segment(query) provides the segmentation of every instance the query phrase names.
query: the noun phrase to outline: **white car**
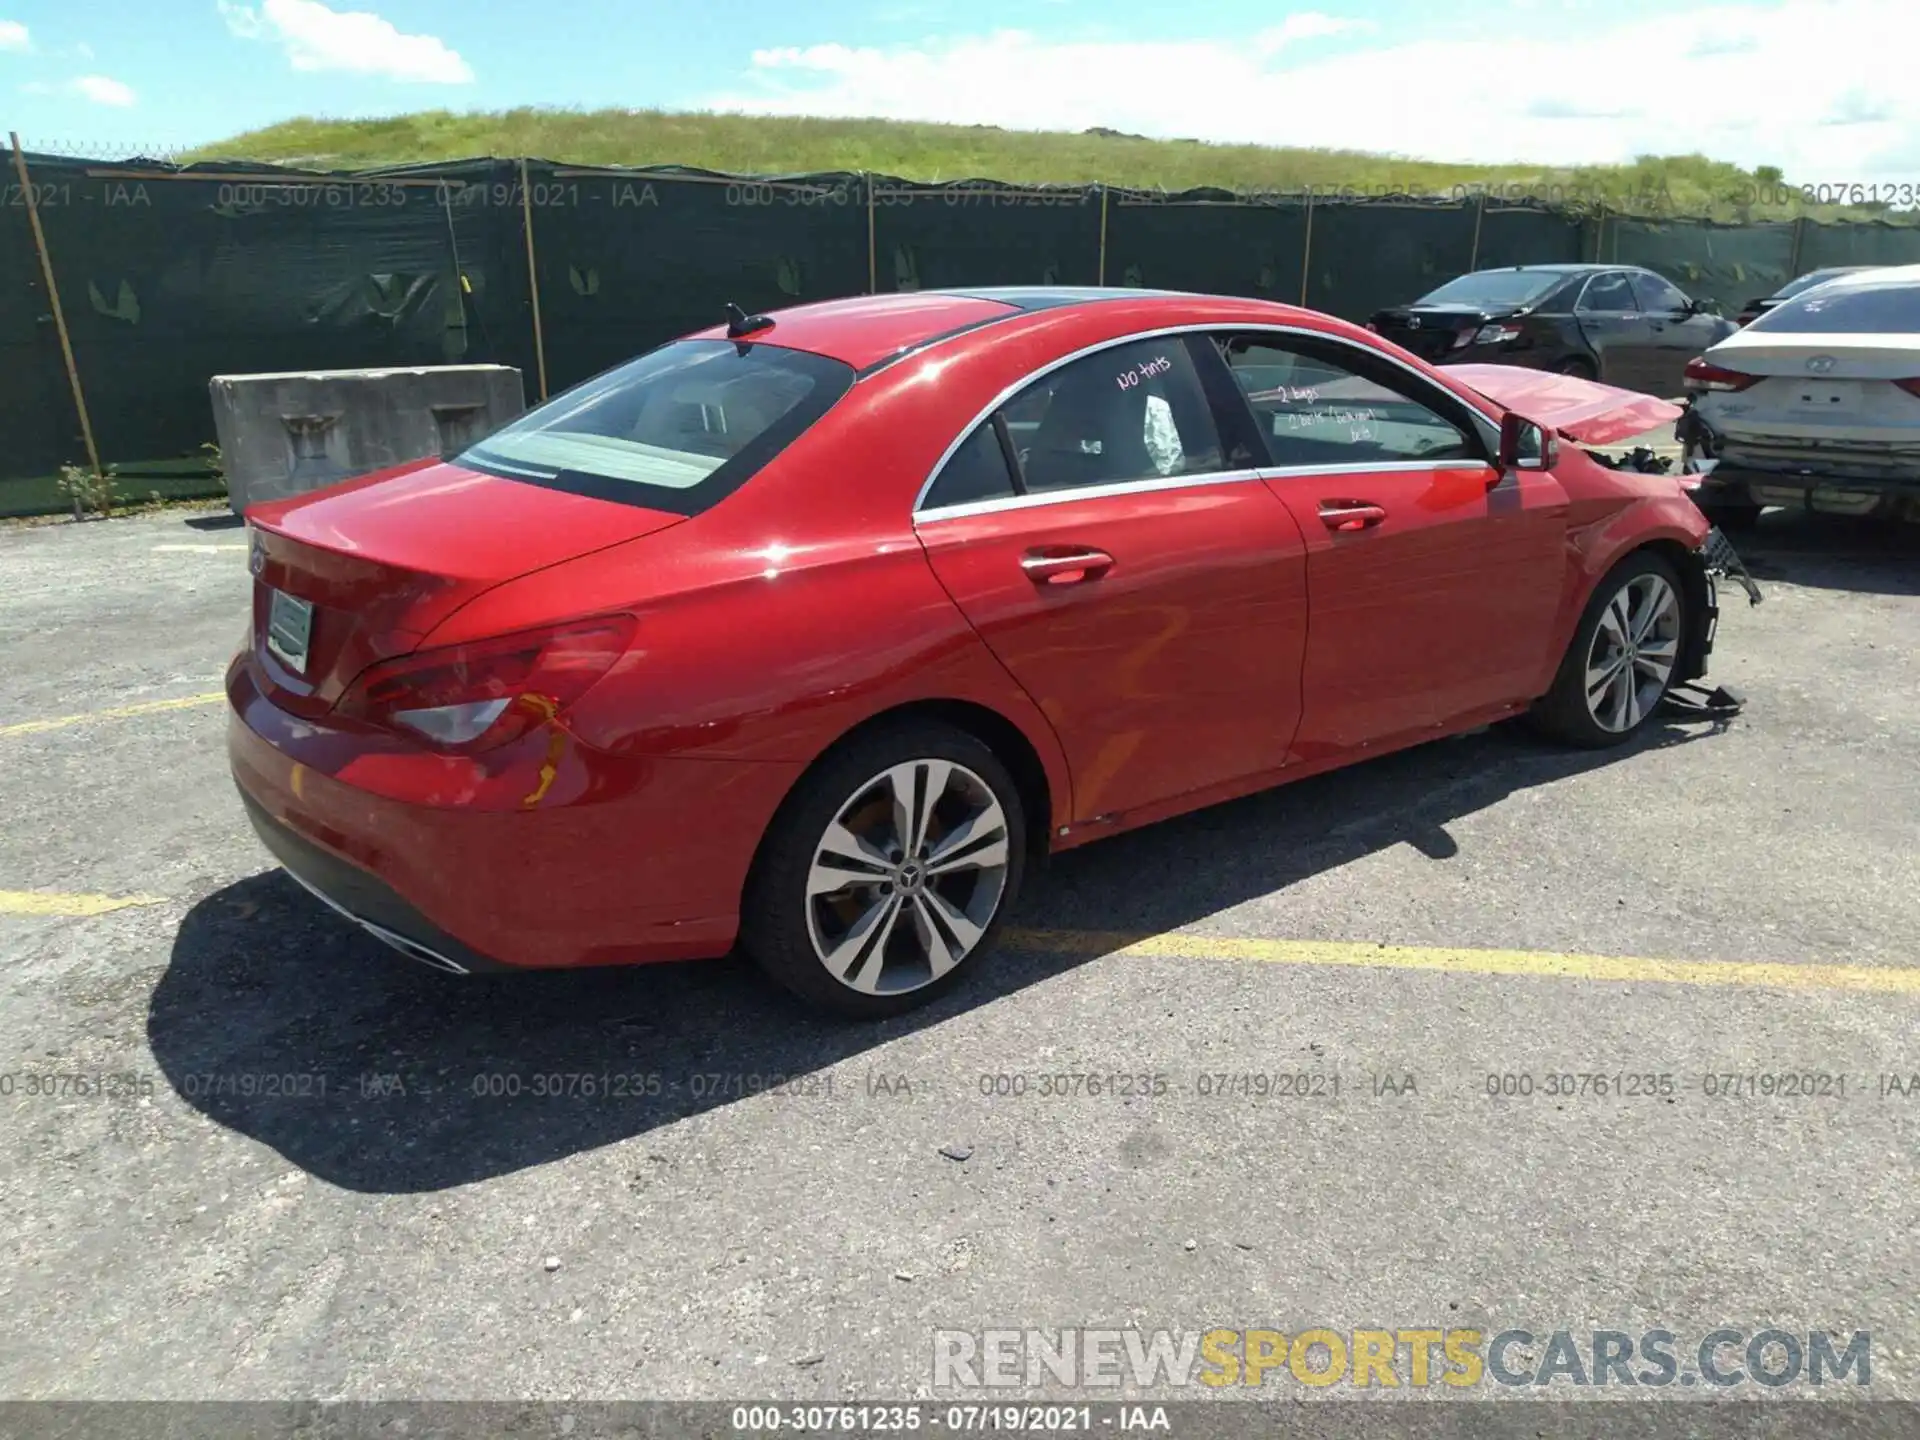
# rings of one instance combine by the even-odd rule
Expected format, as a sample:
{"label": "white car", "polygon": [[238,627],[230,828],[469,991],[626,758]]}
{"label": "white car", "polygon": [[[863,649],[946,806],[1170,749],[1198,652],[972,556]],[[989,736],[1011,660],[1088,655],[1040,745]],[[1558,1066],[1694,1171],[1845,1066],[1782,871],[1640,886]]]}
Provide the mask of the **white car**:
{"label": "white car", "polygon": [[1838,276],[1781,303],[1693,360],[1686,369],[1691,405],[1676,429],[1679,440],[1702,459],[1695,501],[1723,528],[1751,522],[1766,505],[1835,513],[1920,518],[1920,264],[1870,269]]}

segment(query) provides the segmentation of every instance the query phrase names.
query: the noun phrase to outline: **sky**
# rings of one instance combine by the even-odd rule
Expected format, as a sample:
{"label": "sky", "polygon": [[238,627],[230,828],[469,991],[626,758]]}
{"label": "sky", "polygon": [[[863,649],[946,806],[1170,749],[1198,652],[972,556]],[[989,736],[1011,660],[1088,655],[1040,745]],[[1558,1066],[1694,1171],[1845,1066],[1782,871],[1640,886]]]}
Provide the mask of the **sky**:
{"label": "sky", "polygon": [[756,113],[866,115],[1071,131],[1098,126],[1157,136],[1354,149],[1453,161],[1581,164],[1696,151],[1746,166],[1777,165],[1797,184],[1867,183],[1920,187],[1920,0],[1471,0],[1325,0],[1294,10],[1263,0],[740,0],[88,0],[0,0],[0,119],[32,149],[161,153],[304,114],[342,117],[532,105],[730,110]]}

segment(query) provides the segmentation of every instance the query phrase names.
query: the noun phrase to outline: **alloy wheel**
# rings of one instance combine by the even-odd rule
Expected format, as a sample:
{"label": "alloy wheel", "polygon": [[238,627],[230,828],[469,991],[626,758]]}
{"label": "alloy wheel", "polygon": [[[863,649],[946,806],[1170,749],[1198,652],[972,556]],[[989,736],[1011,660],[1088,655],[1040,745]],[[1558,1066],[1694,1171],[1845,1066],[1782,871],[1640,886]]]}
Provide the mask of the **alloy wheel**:
{"label": "alloy wheel", "polygon": [[1637,727],[1663,696],[1678,659],[1681,610],[1673,586],[1660,574],[1644,573],[1633,577],[1616,592],[1599,618],[1587,655],[1584,691],[1588,710],[1595,723],[1611,734],[1622,734]]}
{"label": "alloy wheel", "polygon": [[861,785],[837,813],[815,848],[806,883],[807,926],[817,958],[837,982],[866,995],[895,995],[938,981],[972,952],[992,922],[1006,891],[1010,837],[1006,812],[990,786],[968,767],[942,759],[917,759],[891,766]]}

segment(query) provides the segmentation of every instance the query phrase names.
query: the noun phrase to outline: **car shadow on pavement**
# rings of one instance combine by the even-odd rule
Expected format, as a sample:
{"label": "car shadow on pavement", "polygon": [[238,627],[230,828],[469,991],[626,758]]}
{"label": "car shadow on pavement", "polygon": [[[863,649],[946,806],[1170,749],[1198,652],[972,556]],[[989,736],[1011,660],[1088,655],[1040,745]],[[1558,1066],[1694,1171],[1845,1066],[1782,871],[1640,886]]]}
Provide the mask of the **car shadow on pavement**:
{"label": "car shadow on pavement", "polygon": [[[1892,521],[1776,510],[1763,514],[1753,528],[1728,536],[1758,582],[1776,581],[1813,588],[1903,596],[1920,595],[1920,523]],[[1745,603],[1736,587],[1722,586],[1722,606]]]}
{"label": "car shadow on pavement", "polygon": [[[149,1007],[148,1036],[157,1063],[179,1096],[217,1122],[259,1141],[318,1178],[355,1192],[400,1193],[438,1190],[517,1171],[637,1136],[784,1082],[803,1092],[836,1065],[835,1094],[866,1084],[861,1056],[889,1041],[1016,993],[1096,958],[1100,944],[1070,955],[1002,946],[960,989],[905,1017],[870,1025],[818,1018],[783,997],[741,959],[582,972],[460,979],[405,960],[320,906],[278,869],[229,885],[195,904],[183,921]],[[1404,841],[1442,862],[1456,849],[1444,826],[1516,792],[1713,732],[1717,724],[1660,724],[1622,750],[1571,753],[1504,726],[1418,748],[1187,816],[1058,857],[1036,880],[1010,919],[1014,927],[1148,933],[1175,929]]]}

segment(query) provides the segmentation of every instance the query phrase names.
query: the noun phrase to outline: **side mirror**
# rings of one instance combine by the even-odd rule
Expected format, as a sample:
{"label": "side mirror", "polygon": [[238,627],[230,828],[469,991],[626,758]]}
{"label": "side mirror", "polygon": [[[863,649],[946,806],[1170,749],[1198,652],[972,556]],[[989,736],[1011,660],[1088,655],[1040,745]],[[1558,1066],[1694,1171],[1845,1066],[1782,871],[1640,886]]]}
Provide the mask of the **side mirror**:
{"label": "side mirror", "polygon": [[1549,470],[1557,461],[1557,444],[1553,435],[1542,426],[1510,410],[1502,417],[1498,463],[1498,469],[1501,476],[1516,470]]}

